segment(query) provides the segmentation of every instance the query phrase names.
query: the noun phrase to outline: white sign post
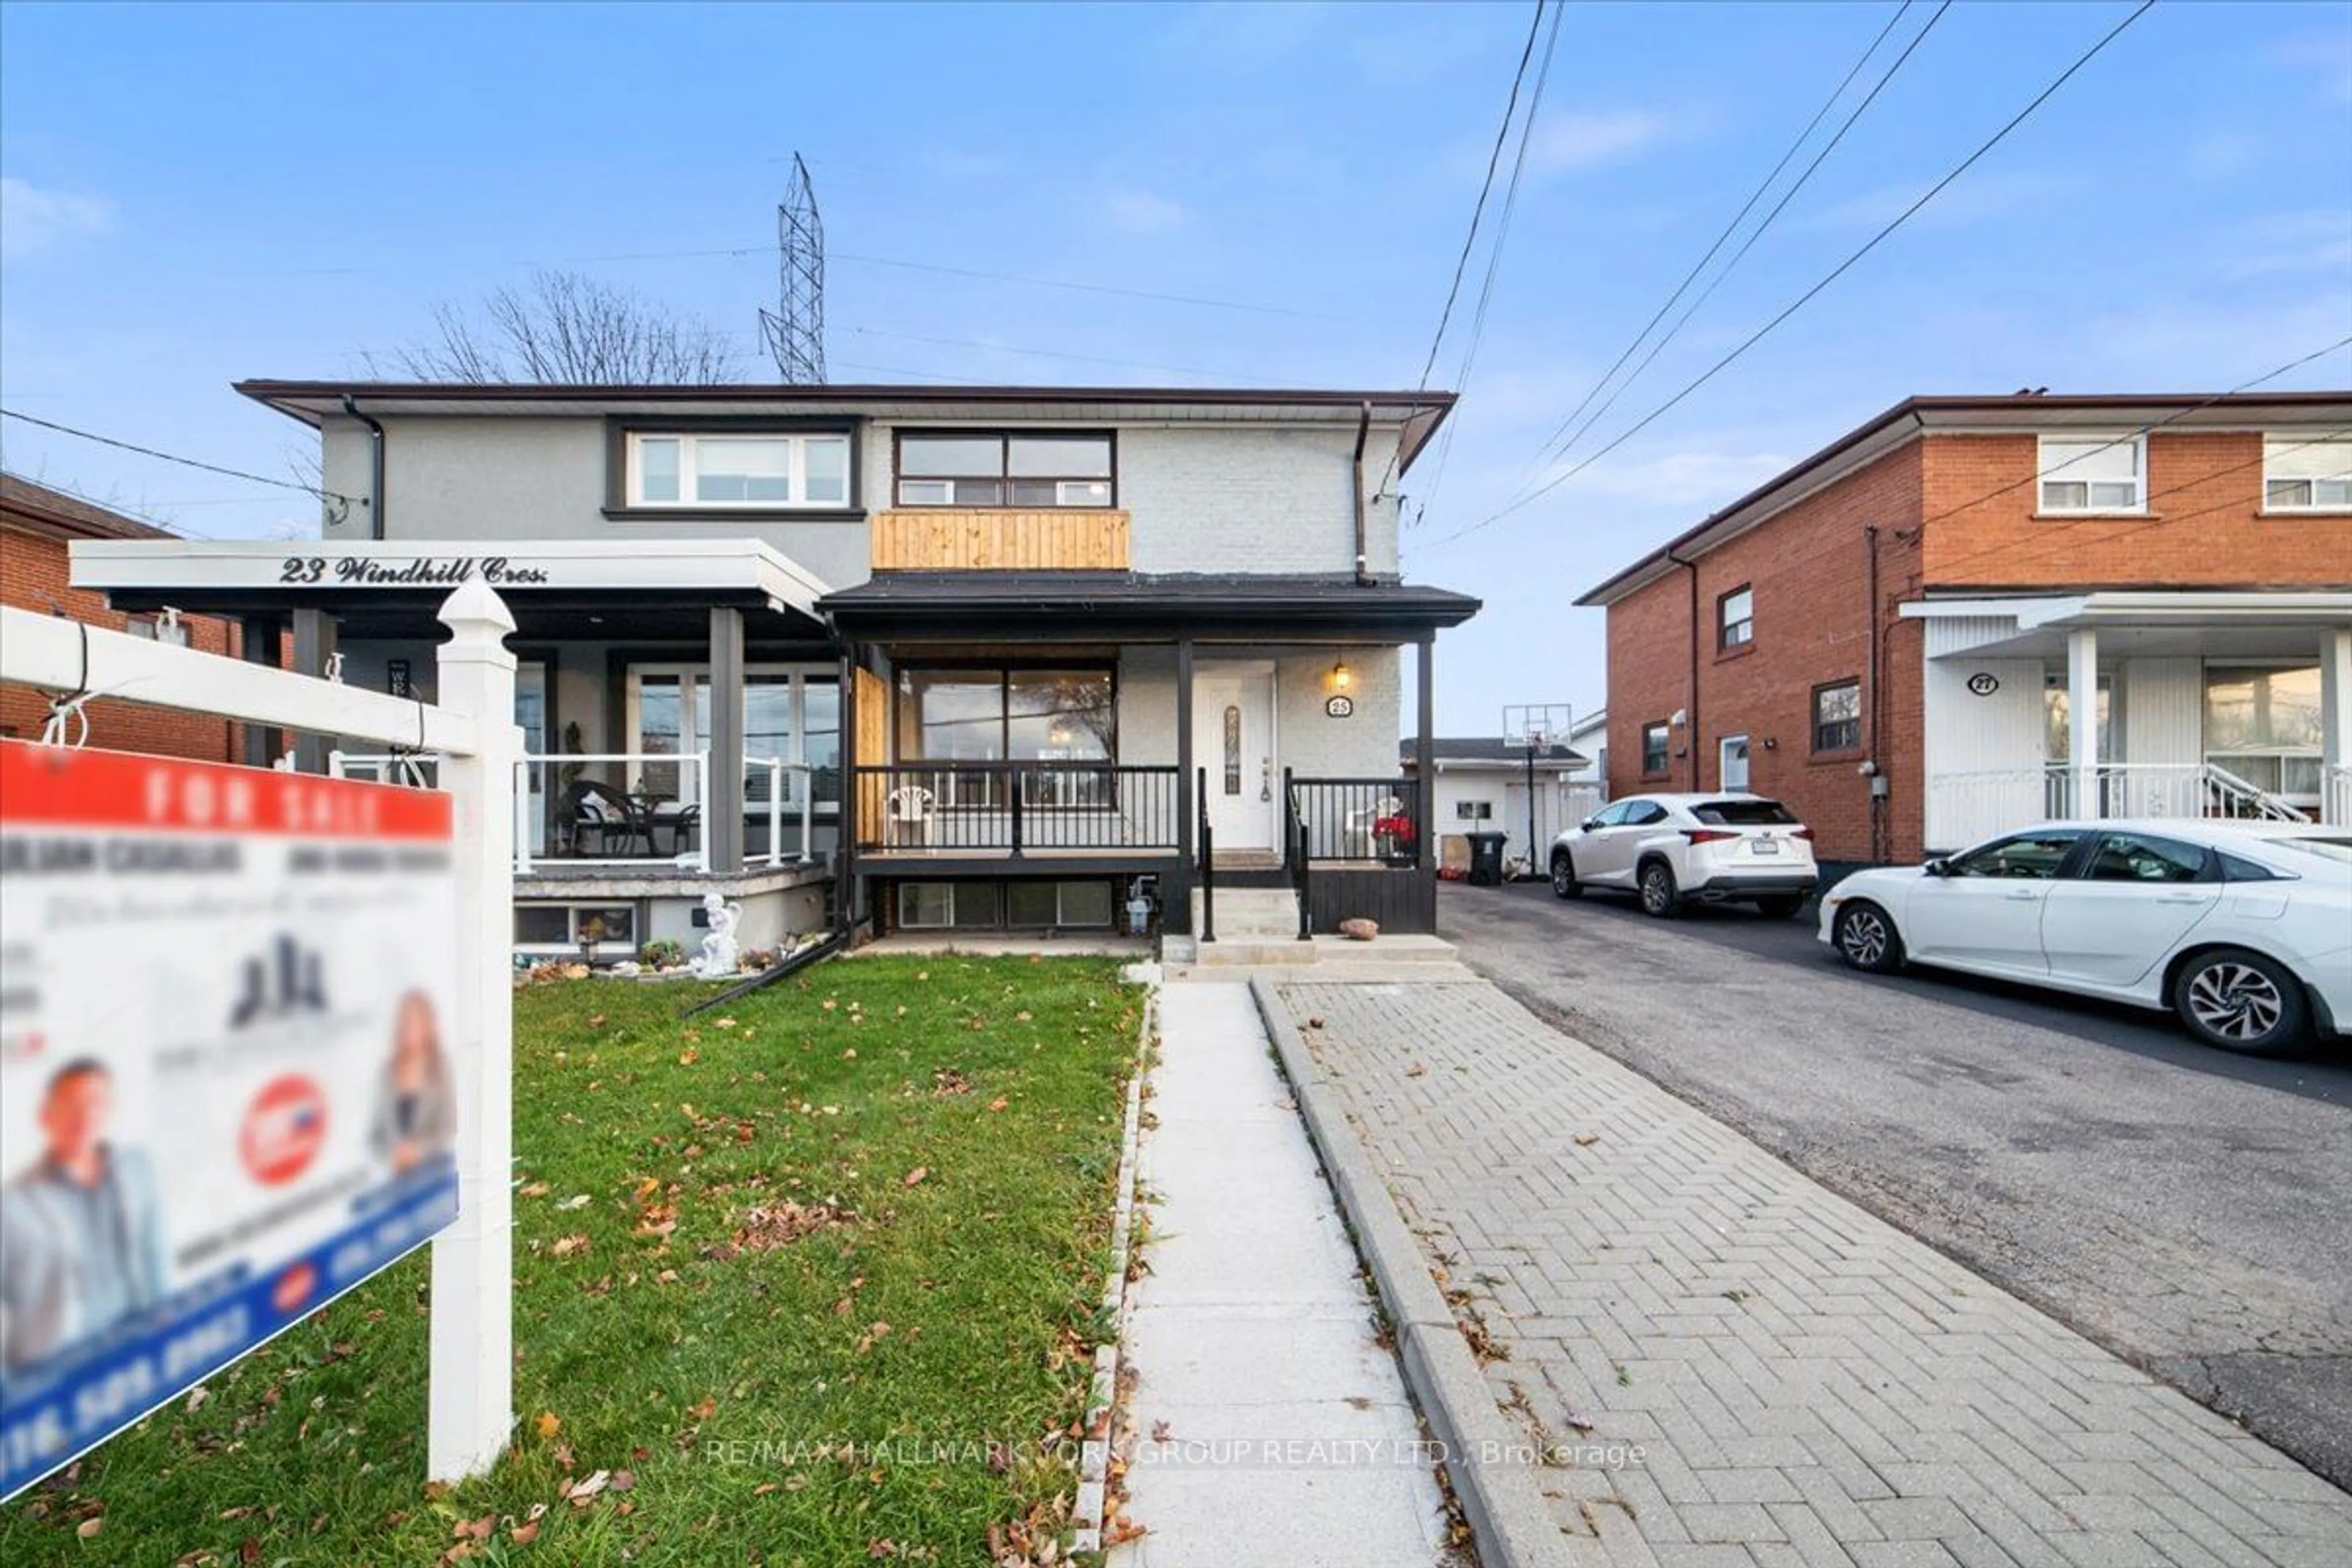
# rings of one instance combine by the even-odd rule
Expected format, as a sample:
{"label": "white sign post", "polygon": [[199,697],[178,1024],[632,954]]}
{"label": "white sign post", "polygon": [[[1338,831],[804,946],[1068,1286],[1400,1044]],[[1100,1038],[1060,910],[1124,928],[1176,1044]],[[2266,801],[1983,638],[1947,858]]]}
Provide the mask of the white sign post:
{"label": "white sign post", "polygon": [[453,591],[440,611],[453,636],[438,651],[439,701],[480,720],[480,747],[443,763],[443,781],[457,806],[458,986],[456,1003],[456,1076],[460,1109],[455,1149],[459,1184],[459,1217],[432,1243],[427,1478],[452,1482],[489,1469],[507,1442],[512,1420],[512,976],[510,968],[515,816],[506,798],[515,787],[524,736],[513,721],[517,658],[503,642],[517,625],[498,595],[478,578]]}

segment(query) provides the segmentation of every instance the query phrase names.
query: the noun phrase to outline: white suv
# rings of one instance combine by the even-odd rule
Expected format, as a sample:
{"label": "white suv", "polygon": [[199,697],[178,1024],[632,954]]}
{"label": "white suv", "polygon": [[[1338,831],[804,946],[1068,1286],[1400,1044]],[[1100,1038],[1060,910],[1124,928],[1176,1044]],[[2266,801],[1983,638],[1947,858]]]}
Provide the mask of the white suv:
{"label": "white suv", "polygon": [[1549,865],[1553,891],[1562,899],[1577,898],[1587,887],[1636,891],[1645,913],[1671,918],[1685,901],[1747,901],[1769,917],[1795,916],[1819,882],[1811,831],[1777,801],[1747,793],[1638,795],[1616,800],[1552,843]]}

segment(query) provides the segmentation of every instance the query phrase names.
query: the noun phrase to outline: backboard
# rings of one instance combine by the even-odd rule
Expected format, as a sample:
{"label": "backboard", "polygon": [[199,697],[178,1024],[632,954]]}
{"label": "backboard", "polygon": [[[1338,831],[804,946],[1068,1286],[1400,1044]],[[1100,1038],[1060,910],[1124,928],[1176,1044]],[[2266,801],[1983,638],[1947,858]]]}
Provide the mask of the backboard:
{"label": "backboard", "polygon": [[1504,706],[1503,738],[1506,744],[1515,749],[1542,749],[1565,743],[1572,720],[1570,703],[1538,703],[1535,704],[1512,704]]}

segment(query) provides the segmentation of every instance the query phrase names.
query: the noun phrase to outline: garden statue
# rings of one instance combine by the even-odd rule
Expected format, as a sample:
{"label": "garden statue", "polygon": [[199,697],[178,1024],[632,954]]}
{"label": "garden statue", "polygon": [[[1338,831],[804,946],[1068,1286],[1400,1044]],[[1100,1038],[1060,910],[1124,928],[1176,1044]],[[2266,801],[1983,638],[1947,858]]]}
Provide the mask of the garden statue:
{"label": "garden statue", "polygon": [[740,952],[735,932],[740,918],[740,906],[729,903],[716,891],[705,894],[703,903],[709,932],[700,940],[701,956],[690,966],[696,978],[717,979],[731,976],[739,971]]}

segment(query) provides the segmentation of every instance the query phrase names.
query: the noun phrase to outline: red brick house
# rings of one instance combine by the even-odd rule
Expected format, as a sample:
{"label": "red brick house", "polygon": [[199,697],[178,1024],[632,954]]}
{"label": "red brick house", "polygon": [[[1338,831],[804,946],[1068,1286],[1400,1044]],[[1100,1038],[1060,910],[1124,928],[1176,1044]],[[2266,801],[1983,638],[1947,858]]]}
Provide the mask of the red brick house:
{"label": "red brick house", "polygon": [[2260,395],[1915,397],[1887,410],[1594,587],[1578,602],[1608,609],[1610,793],[1746,787],[1781,798],[1814,826],[1823,859],[1914,861],[2051,816],[2261,815],[2352,820],[2352,391]]}
{"label": "red brick house", "polygon": [[[0,603],[110,629],[185,639],[190,647],[233,656],[238,651],[234,627],[211,616],[175,617],[173,626],[159,614],[125,614],[109,609],[104,593],[69,585],[68,543],[77,539],[158,540],[173,537],[161,530],[76,497],[13,475],[0,474]],[[100,699],[87,704],[90,746],[213,761],[237,761],[241,727],[226,720]],[[37,739],[49,709],[43,695],[13,684],[0,689],[0,737]]]}

